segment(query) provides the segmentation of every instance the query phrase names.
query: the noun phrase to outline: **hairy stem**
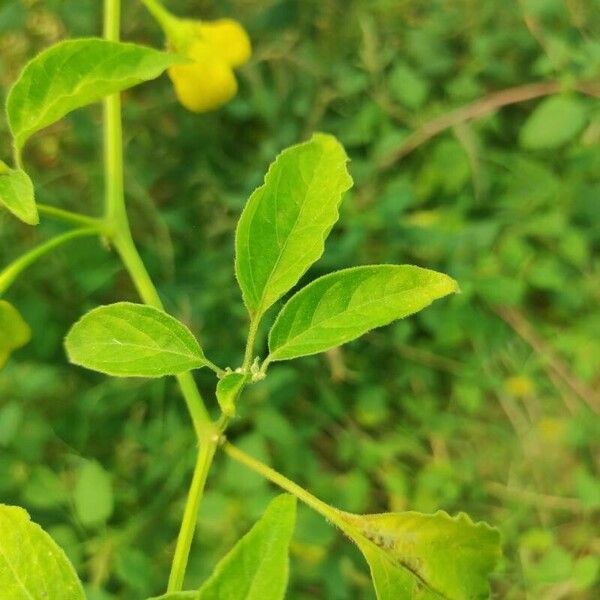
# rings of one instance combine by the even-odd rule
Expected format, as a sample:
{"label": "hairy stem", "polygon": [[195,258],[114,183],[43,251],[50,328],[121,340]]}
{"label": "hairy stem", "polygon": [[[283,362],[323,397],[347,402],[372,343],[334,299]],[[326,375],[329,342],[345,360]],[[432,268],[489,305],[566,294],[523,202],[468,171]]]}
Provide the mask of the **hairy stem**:
{"label": "hairy stem", "polygon": [[167,592],[173,592],[182,590],[183,583],[190,550],[194,535],[198,511],[206,481],[218,444],[219,436],[216,432],[212,437],[203,441],[199,451],[191,485],[189,491],[171,569],[168,585]]}
{"label": "hairy stem", "polygon": [[260,322],[260,318],[252,317],[250,323],[248,336],[245,351],[243,366],[242,368],[245,373],[249,373],[252,365],[254,345]]}
{"label": "hairy stem", "polygon": [[4,293],[18,276],[29,266],[43,256],[55,248],[67,242],[80,237],[89,236],[93,236],[98,234],[98,228],[83,228],[75,229],[55,237],[29,251],[15,260],[0,272],[0,296]]}

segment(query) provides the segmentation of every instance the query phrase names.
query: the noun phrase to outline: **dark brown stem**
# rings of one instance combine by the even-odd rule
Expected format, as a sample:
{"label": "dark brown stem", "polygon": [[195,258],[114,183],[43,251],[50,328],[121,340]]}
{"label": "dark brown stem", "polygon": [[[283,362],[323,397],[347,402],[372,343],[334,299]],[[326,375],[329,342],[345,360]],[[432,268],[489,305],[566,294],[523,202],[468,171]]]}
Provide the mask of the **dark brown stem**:
{"label": "dark brown stem", "polygon": [[[489,95],[472,103],[445,114],[427,123],[407,138],[402,145],[382,158],[379,166],[382,171],[391,167],[398,161],[434,137],[452,127],[470,120],[479,119],[505,106],[522,102],[558,93],[564,89],[564,83],[557,81],[549,81],[518,86],[499,91]],[[600,98],[600,84],[588,82],[574,84],[573,89],[581,93]]]}

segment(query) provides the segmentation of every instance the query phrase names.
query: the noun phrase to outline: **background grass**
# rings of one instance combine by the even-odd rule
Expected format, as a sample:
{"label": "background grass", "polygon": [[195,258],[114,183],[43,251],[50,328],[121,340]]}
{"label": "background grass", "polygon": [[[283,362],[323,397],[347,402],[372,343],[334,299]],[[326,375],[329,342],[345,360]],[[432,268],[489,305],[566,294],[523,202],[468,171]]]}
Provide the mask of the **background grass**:
{"label": "background grass", "polygon": [[[377,262],[412,263],[444,271],[459,280],[463,293],[334,352],[272,367],[268,379],[247,392],[230,438],[333,504],[350,511],[421,510],[466,511],[501,528],[506,555],[493,580],[494,598],[592,599],[600,596],[600,482],[598,478],[600,357],[600,111],[592,81],[600,72],[600,13],[596,0],[453,1],[366,0],[174,1],[167,3],[177,13],[206,18],[230,15],[245,23],[254,42],[253,60],[240,72],[240,95],[223,110],[198,117],[178,107],[166,77],[124,94],[126,189],[135,236],[170,312],[189,324],[217,364],[237,366],[241,360],[247,320],[233,274],[233,228],[244,204],[278,150],[319,130],[335,133],[348,150],[355,182],[322,260],[306,275],[306,281],[337,268]],[[164,588],[194,456],[194,440],[187,414],[172,381],[111,380],[67,365],[61,343],[66,330],[82,313],[98,304],[137,297],[113,252],[97,242],[82,238],[30,269],[6,294],[36,331],[33,340],[0,372],[0,501],[25,506],[66,550],[86,582],[90,600],[140,599]],[[40,201],[93,214],[101,204],[100,107],[79,111],[31,141],[26,158]],[[186,583],[195,587],[258,516],[276,490],[246,470],[219,457],[209,481]],[[355,549],[319,517],[301,508],[292,550],[291,600],[373,598],[367,568]],[[93,0],[4,0],[0,2],[0,83],[4,94],[28,58],[60,38],[100,33],[100,2]],[[47,219],[35,230],[0,213],[0,264],[62,229]],[[124,38],[161,46],[161,34],[136,1],[124,1]],[[518,103],[523,85],[542,82],[539,98]],[[0,124],[0,158],[11,156],[5,121]],[[468,121],[450,111],[482,100]],[[197,380],[213,405],[210,374],[200,373]],[[431,122],[442,124],[438,135],[426,140],[431,129]],[[558,106],[548,92],[563,89]]]}

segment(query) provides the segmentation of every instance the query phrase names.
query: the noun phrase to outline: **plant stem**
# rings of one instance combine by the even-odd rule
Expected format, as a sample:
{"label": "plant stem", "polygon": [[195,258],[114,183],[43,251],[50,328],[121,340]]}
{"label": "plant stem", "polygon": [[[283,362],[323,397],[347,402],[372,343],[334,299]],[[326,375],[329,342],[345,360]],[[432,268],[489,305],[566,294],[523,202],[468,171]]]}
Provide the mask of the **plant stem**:
{"label": "plant stem", "polygon": [[97,235],[98,229],[94,227],[83,228],[75,229],[55,237],[29,251],[15,260],[0,272],[0,295],[2,295],[20,274],[24,270],[38,259],[57,247],[69,241],[80,237]]}
{"label": "plant stem", "polygon": [[[117,93],[106,98],[104,102],[105,117],[104,137],[105,193],[105,213],[115,246],[140,296],[145,303],[159,309],[163,308],[162,302],[133,241],[127,215],[124,197],[123,172],[123,150],[120,97]],[[213,430],[212,423],[200,394],[191,375],[187,373],[177,377],[179,384],[199,437]],[[104,35],[107,40],[119,41],[120,17],[120,0],[105,0],[104,25]]]}
{"label": "plant stem", "polygon": [[342,517],[342,512],[319,499],[297,484],[267,465],[249,455],[227,441],[223,445],[223,449],[227,455],[274,483],[286,491],[292,494],[307,505],[330,521],[339,526],[346,524]]}
{"label": "plant stem", "polygon": [[245,373],[249,373],[252,365],[253,355],[255,340],[260,322],[260,318],[251,317],[248,336],[245,351],[243,366],[242,368]]}
{"label": "plant stem", "polygon": [[94,227],[100,232],[105,226],[104,220],[67,210],[47,205],[41,203],[37,203],[37,206],[40,213],[71,224],[89,227]]}
{"label": "plant stem", "polygon": [[[106,193],[105,200],[105,216],[114,245],[139,294],[144,302],[156,308],[162,308],[162,302],[133,241],[125,206],[123,176],[123,150],[120,96],[116,94],[104,100],[104,156]],[[169,591],[179,591],[182,584],[196,524],[198,508],[202,497],[207,475],[213,460],[220,433],[217,427],[211,420],[201,395],[191,374],[185,373],[177,376],[179,387],[188,407],[201,446],[196,467],[186,503],[183,521],[178,539],[169,582]],[[118,41],[120,32],[120,0],[104,0],[104,35],[107,40]]]}
{"label": "plant stem", "polygon": [[157,22],[163,25],[175,19],[167,9],[157,0],[141,0],[150,14],[155,18]]}
{"label": "plant stem", "polygon": [[209,470],[213,460],[219,441],[219,434],[215,433],[212,437],[204,440],[199,451],[191,485],[188,494],[182,522],[172,563],[167,592],[176,592],[182,589],[184,578],[190,550],[194,535],[199,507]]}
{"label": "plant stem", "polygon": [[[104,101],[104,125],[103,129],[104,153],[105,209],[105,217],[122,231],[129,230],[124,199],[123,168],[123,151],[120,94],[109,95]],[[104,38],[110,41],[120,41],[120,22],[121,0],[104,0]]]}

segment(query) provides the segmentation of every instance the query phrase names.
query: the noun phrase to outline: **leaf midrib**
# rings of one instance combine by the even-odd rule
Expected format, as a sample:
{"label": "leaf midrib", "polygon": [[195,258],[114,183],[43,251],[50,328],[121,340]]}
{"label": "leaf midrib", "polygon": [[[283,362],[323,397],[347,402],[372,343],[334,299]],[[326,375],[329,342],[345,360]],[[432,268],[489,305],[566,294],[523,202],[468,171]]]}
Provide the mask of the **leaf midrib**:
{"label": "leaf midrib", "polygon": [[[402,294],[408,293],[417,289],[430,286],[419,286],[412,288],[410,288],[402,292],[396,292],[384,295],[372,302],[366,302],[353,307],[349,310],[344,310],[332,316],[317,322],[311,320],[310,326],[295,336],[287,338],[284,343],[275,350],[274,354],[283,348],[291,344],[297,339],[302,337],[315,328],[326,326],[327,323],[336,319],[340,318],[340,315],[348,316],[359,310],[369,306],[383,302],[388,298]],[[320,306],[322,299],[316,307]],[[355,293],[361,288],[357,288],[354,293]],[[347,327],[347,329],[352,327],[351,325]],[[437,286],[441,284],[433,284]],[[434,301],[431,299],[430,303]]]}
{"label": "leaf midrib", "polygon": [[[293,225],[288,235],[280,249],[278,257],[265,282],[260,300],[257,305],[256,315],[261,316],[265,310],[264,306],[266,294],[269,284],[281,261],[285,251],[301,217],[306,208],[307,202],[306,200],[311,190],[315,180],[318,167],[323,159],[325,152],[325,148],[320,148],[320,153],[312,172],[310,182],[307,186],[301,202],[300,208]],[[304,179],[301,168],[299,168],[300,175]],[[278,188],[281,177],[281,171],[278,181]],[[277,222],[275,219],[275,224],[277,228]]]}

